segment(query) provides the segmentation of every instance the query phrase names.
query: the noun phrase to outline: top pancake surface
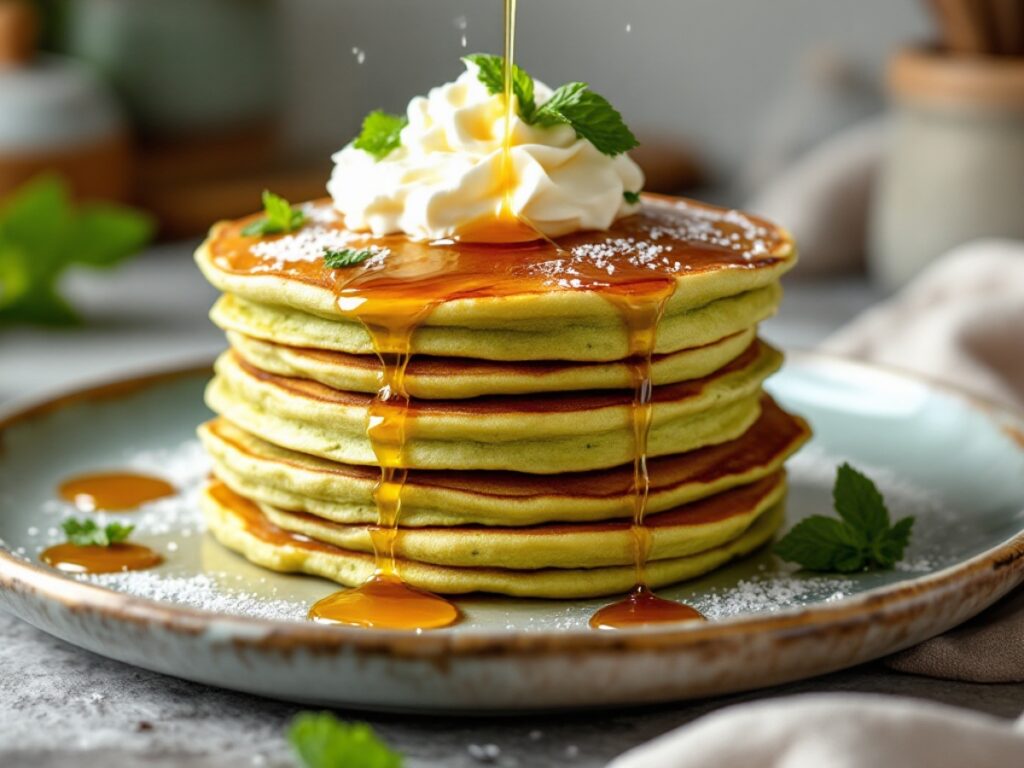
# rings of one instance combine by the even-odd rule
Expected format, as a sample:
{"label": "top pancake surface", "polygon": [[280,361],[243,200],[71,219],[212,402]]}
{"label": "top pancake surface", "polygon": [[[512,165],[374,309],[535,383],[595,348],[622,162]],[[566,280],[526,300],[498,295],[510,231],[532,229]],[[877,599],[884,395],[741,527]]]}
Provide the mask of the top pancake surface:
{"label": "top pancake surface", "polygon": [[[217,287],[257,301],[284,304],[325,316],[362,316],[368,303],[386,302],[391,310],[402,302],[411,308],[431,303],[428,324],[485,323],[507,317],[582,317],[615,312],[606,299],[639,297],[669,282],[674,293],[668,309],[700,306],[712,300],[768,285],[792,266],[796,256],[788,234],[768,222],[733,211],[673,198],[646,197],[642,212],[619,220],[607,231],[576,233],[556,241],[495,246],[448,242],[418,243],[401,236],[378,238],[345,230],[328,202],[305,205],[308,223],[295,234],[259,239],[240,234],[250,219],[217,225],[196,256],[200,266]],[[322,262],[325,250],[378,248],[378,255],[353,268],[327,269]],[[674,290],[685,282],[686,290]]]}

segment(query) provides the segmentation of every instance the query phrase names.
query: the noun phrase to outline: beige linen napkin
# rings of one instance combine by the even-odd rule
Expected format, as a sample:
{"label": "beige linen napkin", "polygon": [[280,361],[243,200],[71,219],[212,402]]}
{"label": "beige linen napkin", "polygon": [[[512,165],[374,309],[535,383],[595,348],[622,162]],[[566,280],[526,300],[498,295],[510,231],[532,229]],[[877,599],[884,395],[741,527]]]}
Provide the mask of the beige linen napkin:
{"label": "beige linen napkin", "polygon": [[916,700],[858,694],[797,696],[731,707],[708,716],[628,752],[610,764],[608,768],[879,768],[890,766],[905,768],[1002,768],[1024,765],[1024,720],[1014,723],[987,716]]}
{"label": "beige linen napkin", "polygon": [[936,262],[897,295],[858,318],[824,343],[824,350],[916,371],[951,383],[1014,408],[1024,408],[1024,241],[989,240],[963,245]]}
{"label": "beige linen napkin", "polygon": [[[825,342],[824,350],[912,370],[954,384],[1012,408],[1024,410],[1024,242],[989,239],[959,247],[932,265],[902,292],[858,318]],[[983,682],[1024,682],[1024,591],[1019,590],[1003,602],[959,628],[888,659],[886,664],[897,670],[936,677]]]}

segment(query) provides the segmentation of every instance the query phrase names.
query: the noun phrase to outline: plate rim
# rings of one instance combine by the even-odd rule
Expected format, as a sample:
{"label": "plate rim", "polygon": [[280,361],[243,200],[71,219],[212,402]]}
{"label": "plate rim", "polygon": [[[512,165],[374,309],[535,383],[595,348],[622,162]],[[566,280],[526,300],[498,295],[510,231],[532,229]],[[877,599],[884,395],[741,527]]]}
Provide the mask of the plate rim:
{"label": "plate rim", "polygon": [[[927,600],[990,580],[1009,585],[1006,592],[1024,580],[1024,528],[1018,533],[985,552],[931,574],[880,587],[833,603],[785,609],[768,614],[729,617],[712,622],[665,628],[652,627],[612,633],[589,630],[531,631],[488,630],[415,632],[323,626],[315,623],[224,614],[142,598],[71,578],[0,547],[0,587],[2,591],[57,604],[79,616],[92,613],[98,620],[128,622],[190,637],[210,633],[240,649],[321,654],[349,652],[397,657],[477,657],[573,653],[632,653],[638,651],[681,651],[754,634],[778,634],[790,636],[847,627],[893,614],[916,615],[927,608]],[[166,368],[70,389],[34,400],[19,401],[0,407],[0,447],[6,430],[74,405],[118,399],[155,386],[212,373],[212,362]],[[1004,418],[1024,424],[1024,412],[938,379],[893,366],[866,362],[827,353],[788,350],[788,360],[806,365],[844,366],[903,379],[954,396],[989,419]]]}

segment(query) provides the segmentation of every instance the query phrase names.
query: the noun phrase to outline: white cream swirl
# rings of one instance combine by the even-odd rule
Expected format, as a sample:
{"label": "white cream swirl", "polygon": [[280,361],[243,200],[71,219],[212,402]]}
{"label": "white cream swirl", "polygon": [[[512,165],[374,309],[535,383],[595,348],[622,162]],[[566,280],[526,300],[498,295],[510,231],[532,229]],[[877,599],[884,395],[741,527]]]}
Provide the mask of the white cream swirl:
{"label": "white cream swirl", "polygon": [[[415,239],[430,240],[457,237],[498,218],[504,204],[507,184],[503,178],[505,127],[505,108],[503,95],[490,93],[478,79],[475,64],[467,64],[467,70],[454,82],[432,89],[426,97],[414,97],[407,109],[408,123],[401,133],[401,146],[380,160],[350,144],[334,155],[335,168],[327,188],[348,229],[371,232],[377,236],[402,232]],[[645,178],[637,165],[625,153],[611,158],[601,153],[587,140],[579,139],[570,126],[545,127],[526,124],[515,111],[511,128],[511,191],[507,200],[512,213],[548,238],[583,230],[606,229],[619,217],[634,212],[639,206],[627,204],[622,193],[640,191]],[[539,105],[551,96],[551,89],[537,81],[534,94]]]}

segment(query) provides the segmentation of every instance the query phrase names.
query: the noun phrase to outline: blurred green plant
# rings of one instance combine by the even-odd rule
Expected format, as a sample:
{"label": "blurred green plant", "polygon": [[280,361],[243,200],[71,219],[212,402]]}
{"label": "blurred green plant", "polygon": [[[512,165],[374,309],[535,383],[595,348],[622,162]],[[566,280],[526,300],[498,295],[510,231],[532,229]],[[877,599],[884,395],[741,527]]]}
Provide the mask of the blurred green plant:
{"label": "blurred green plant", "polygon": [[79,322],[79,317],[73,308],[59,293],[59,278],[69,266],[80,265],[92,268],[107,268],[117,264],[136,253],[150,241],[155,230],[154,222],[148,215],[127,207],[106,203],[73,204],[64,181],[56,177],[44,176],[31,181],[0,203],[0,326],[21,323],[49,325],[67,325]]}
{"label": "blurred green plant", "polygon": [[292,722],[286,735],[303,768],[402,768],[403,762],[402,756],[393,751],[378,737],[370,726],[364,723],[345,723],[328,712],[301,712]]}

